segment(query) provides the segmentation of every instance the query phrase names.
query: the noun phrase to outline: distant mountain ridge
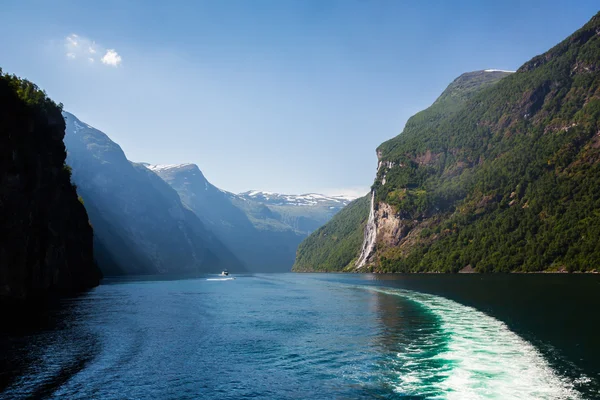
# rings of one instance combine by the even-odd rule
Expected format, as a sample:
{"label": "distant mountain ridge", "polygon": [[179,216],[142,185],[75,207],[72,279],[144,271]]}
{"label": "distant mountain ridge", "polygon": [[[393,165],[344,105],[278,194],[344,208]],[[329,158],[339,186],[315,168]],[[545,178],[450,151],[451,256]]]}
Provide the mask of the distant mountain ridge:
{"label": "distant mountain ridge", "polygon": [[[224,193],[242,198],[267,204],[278,205],[290,205],[307,206],[328,203],[341,208],[358,197],[347,195],[335,195],[331,196],[315,193],[309,193],[297,195],[293,194],[282,194],[274,192],[255,190],[251,190],[237,194],[217,188]],[[196,167],[200,171],[196,164],[191,163],[169,164],[152,164],[145,162],[140,163],[154,172],[171,172],[184,171],[187,169]],[[207,185],[211,183],[206,181]]]}
{"label": "distant mountain ridge", "polygon": [[331,196],[315,193],[309,193],[298,195],[282,194],[271,192],[252,190],[237,194],[238,196],[267,204],[278,205],[291,205],[302,206],[323,205],[327,205],[338,208],[342,208],[356,197],[340,195],[336,196]]}
{"label": "distant mountain ridge", "polygon": [[142,164],[157,174],[177,191],[183,203],[193,210],[206,226],[241,259],[246,263],[249,269],[254,272],[286,272],[291,269],[298,244],[310,233],[326,222],[349,202],[345,196],[328,196],[317,194],[289,195],[260,191],[252,191],[236,194],[220,189],[209,182],[197,166],[191,163],[160,165]]}

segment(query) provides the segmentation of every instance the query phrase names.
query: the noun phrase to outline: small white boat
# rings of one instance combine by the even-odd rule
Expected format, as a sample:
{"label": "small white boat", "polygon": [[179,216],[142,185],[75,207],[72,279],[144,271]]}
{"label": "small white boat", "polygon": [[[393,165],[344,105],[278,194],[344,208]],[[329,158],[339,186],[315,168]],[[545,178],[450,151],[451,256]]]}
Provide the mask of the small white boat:
{"label": "small white boat", "polygon": [[237,278],[229,276],[229,272],[227,270],[223,270],[220,274],[216,275],[219,277],[217,278],[208,278],[207,281],[225,281],[234,280]]}
{"label": "small white boat", "polygon": [[216,275],[220,278],[208,278],[207,281],[225,281],[234,280],[237,278],[231,277],[230,278],[229,273],[227,270],[223,270],[219,275]]}

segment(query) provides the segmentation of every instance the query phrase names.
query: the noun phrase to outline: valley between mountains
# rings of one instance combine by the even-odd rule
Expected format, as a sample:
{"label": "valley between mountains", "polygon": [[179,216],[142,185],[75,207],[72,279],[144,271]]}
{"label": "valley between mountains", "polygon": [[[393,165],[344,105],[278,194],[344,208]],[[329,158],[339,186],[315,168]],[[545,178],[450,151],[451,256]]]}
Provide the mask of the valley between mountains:
{"label": "valley between mountains", "polygon": [[344,197],[330,197],[318,194],[288,195],[256,191],[235,194],[220,189],[209,182],[196,164],[160,165],[133,162],[127,159],[123,150],[104,133],[88,125],[70,113],[64,112],[66,123],[65,143],[67,150],[67,163],[72,169],[72,179],[88,210],[90,221],[95,230],[96,258],[101,269],[107,274],[150,274],[216,272],[226,268],[234,272],[285,272],[291,269],[298,244],[308,235],[326,222],[352,199]]}

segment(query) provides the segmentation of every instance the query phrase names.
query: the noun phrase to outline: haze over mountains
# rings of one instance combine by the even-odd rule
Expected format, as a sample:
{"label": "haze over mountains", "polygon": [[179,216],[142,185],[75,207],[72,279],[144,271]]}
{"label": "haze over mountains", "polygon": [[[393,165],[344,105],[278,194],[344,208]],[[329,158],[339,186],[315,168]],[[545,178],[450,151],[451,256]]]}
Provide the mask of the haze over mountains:
{"label": "haze over mountains", "polygon": [[72,114],[65,112],[66,128],[65,142],[67,149],[67,162],[73,170],[72,180],[76,185],[87,209],[95,232],[94,238],[96,248],[100,250],[96,255],[99,264],[106,274],[122,273],[129,274],[206,272],[227,268],[240,272],[245,271],[242,263],[205,227],[197,216],[183,205],[177,193],[154,173],[142,165],[128,161],[121,148],[106,135],[81,121]]}
{"label": "haze over mountains", "polygon": [[222,190],[209,183],[195,164],[185,164],[160,166],[129,161],[120,147],[102,132],[86,124],[65,111],[66,128],[65,143],[68,151],[67,162],[73,169],[72,178],[86,206],[95,234],[96,260],[105,274],[146,274],[214,272],[229,268],[232,272],[288,272],[293,264],[297,245],[309,234],[328,220],[349,201],[343,197],[331,197],[315,194],[295,196],[291,195],[268,194],[256,191],[237,195]]}
{"label": "haze over mountains", "polygon": [[323,224],[349,202],[344,197],[329,197],[317,194],[297,195],[286,195],[256,191],[235,194],[220,189],[210,183],[195,164],[165,165],[157,165],[143,164],[150,170],[154,172],[175,189],[186,206],[190,208],[217,237],[240,258],[251,271],[270,272],[280,272],[289,271],[294,261],[297,246],[306,236]]}
{"label": "haze over mountains", "polygon": [[49,99],[35,84],[10,75],[0,75],[0,99],[5,116],[2,121],[4,143],[0,177],[3,183],[0,197],[3,237],[13,237],[0,245],[0,299],[30,299],[52,293],[76,291],[97,285],[102,275],[127,274],[181,274],[214,273],[226,268],[233,272],[281,272],[290,270],[298,243],[348,203],[348,198],[315,194],[287,195],[256,191],[234,194],[219,189],[207,181],[195,164],[161,167],[128,161],[122,149],[105,134],[80,120]]}

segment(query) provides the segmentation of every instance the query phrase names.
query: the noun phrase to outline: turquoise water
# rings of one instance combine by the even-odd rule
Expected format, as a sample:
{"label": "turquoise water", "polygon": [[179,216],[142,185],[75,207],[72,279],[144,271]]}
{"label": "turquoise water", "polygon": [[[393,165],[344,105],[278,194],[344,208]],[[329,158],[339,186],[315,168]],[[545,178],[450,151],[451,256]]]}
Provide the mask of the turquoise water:
{"label": "turquoise water", "polygon": [[[557,304],[597,301],[598,278],[540,277],[514,276],[484,279],[477,276],[391,276],[274,274],[238,277],[231,281],[215,281],[206,276],[194,279],[109,281],[85,295],[63,301],[60,307],[49,307],[40,321],[24,330],[4,332],[1,339],[3,358],[0,398],[8,398],[199,399],[271,398],[275,399],[390,398],[427,399],[563,399],[596,398],[598,394],[598,352],[594,332],[560,331],[564,311]],[[597,321],[595,317],[581,322],[593,331]],[[555,302],[558,289],[563,297]]]}

